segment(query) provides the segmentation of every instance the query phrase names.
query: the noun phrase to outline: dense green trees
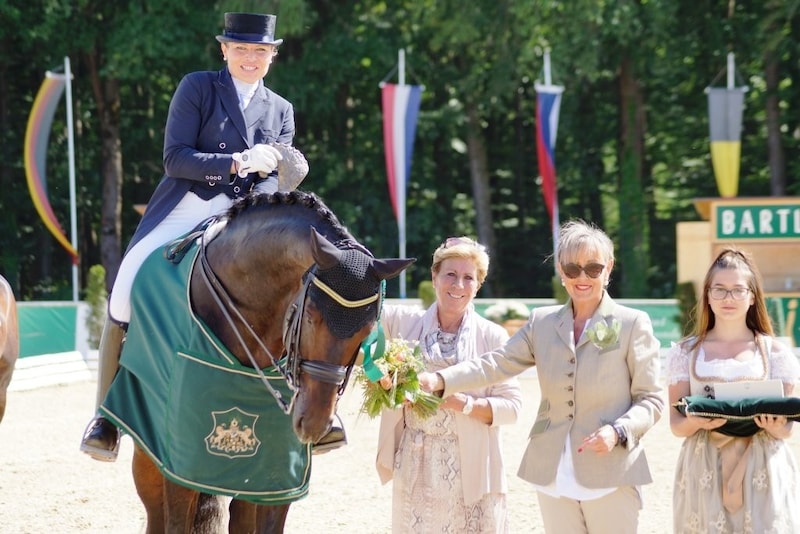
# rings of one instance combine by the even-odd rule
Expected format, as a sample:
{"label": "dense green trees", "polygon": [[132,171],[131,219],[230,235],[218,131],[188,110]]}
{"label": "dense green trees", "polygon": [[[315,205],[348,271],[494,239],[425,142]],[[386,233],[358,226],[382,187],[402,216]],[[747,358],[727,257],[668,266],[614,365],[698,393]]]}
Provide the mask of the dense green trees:
{"label": "dense green trees", "polygon": [[[493,266],[483,295],[539,297],[551,296],[550,230],[538,183],[534,135],[535,80],[541,76],[543,49],[551,49],[554,81],[565,86],[556,154],[561,216],[589,219],[607,230],[618,244],[618,264],[611,291],[623,297],[670,297],[674,291],[675,222],[696,219],[692,198],[717,195],[709,153],[705,89],[724,69],[727,52],[735,52],[740,83],[748,85],[742,146],[740,196],[796,194],[800,189],[798,147],[800,113],[797,109],[800,47],[795,39],[800,1],[733,2],[728,0],[585,0],[559,1],[347,0],[217,1],[151,0],[104,2],[96,0],[13,0],[0,6],[0,155],[1,212],[0,269],[23,299],[65,299],[71,294],[69,261],[38,219],[27,191],[21,155],[27,115],[44,73],[71,57],[75,119],[81,281],[92,265],[102,263],[111,278],[138,219],[132,205],[146,202],[161,175],[161,144],[166,111],[173,89],[186,71],[222,68],[217,41],[224,10],[270,11],[278,13],[278,35],[286,40],[266,82],[295,103],[298,127],[296,145],[306,152],[312,169],[303,187],[318,192],[357,236],[379,255],[397,254],[397,231],[389,203],[384,169],[379,84],[393,71],[400,47],[407,51],[407,82],[425,85],[408,194],[408,254],[421,260],[409,272],[410,293],[426,278],[433,248],[447,235],[472,234],[491,247]],[[69,220],[64,112],[60,110],[51,136],[48,164],[49,197],[63,225]]]}

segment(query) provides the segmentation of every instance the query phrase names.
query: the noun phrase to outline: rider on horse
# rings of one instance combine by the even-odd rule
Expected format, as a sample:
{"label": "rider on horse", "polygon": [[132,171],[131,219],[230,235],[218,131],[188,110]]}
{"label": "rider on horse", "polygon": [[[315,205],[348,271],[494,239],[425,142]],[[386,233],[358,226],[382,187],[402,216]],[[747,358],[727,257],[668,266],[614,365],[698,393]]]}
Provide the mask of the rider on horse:
{"label": "rider on horse", "polygon": [[[227,66],[218,72],[197,72],[187,75],[180,83],[172,100],[165,130],[164,162],[165,174],[157,188],[123,258],[109,300],[109,312],[100,341],[96,407],[100,406],[116,374],[123,341],[130,318],[130,292],[136,273],[149,254],[171,240],[187,233],[208,217],[227,209],[234,200],[251,192],[271,192],[295,189],[308,172],[308,165],[302,154],[290,146],[295,133],[293,107],[289,102],[266,87],[263,80],[282,40],[274,37],[276,19],[274,15],[243,13],[226,13],[224,33],[217,36]],[[98,460],[115,461],[118,454],[120,435],[119,429],[98,414],[89,424],[82,439],[81,450]],[[335,425],[315,446],[315,452],[325,452],[346,443],[344,428]]]}

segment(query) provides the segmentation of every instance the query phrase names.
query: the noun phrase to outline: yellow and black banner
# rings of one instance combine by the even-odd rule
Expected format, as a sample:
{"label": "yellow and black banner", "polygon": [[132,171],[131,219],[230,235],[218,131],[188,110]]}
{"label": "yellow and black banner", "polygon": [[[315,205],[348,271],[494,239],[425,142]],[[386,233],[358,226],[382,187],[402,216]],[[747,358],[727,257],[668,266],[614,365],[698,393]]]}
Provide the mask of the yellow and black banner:
{"label": "yellow and black banner", "polygon": [[710,142],[712,162],[718,190],[721,197],[729,198],[737,196],[740,164],[742,119],[743,112],[745,88],[707,88],[709,111]]}

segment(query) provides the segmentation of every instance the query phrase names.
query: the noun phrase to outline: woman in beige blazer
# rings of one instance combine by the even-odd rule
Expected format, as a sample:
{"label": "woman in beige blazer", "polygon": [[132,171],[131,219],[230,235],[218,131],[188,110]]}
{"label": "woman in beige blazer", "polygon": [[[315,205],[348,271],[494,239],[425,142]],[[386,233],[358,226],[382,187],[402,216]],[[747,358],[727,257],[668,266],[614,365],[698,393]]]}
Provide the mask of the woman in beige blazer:
{"label": "woman in beige blazer", "polygon": [[563,305],[535,308],[526,324],[505,345],[474,360],[420,376],[421,387],[429,391],[442,391],[445,398],[461,390],[476,388],[513,377],[536,365],[541,393],[541,404],[518,475],[535,485],[545,528],[547,533],[635,534],[641,502],[640,485],[653,482],[640,439],[660,418],[664,405],[659,379],[659,343],[653,334],[651,321],[645,313],[616,304],[605,290],[614,264],[613,244],[603,231],[582,221],[572,221],[562,226],[557,251],[557,268],[570,299]]}
{"label": "woman in beige blazer", "polygon": [[[396,534],[460,532],[478,534],[500,534],[508,532],[506,505],[507,482],[500,438],[500,425],[515,423],[521,408],[522,396],[517,379],[508,379],[497,384],[472,388],[445,398],[434,415],[424,420],[407,409],[384,410],[382,414],[376,465],[382,484],[393,479],[392,531]],[[426,311],[404,306],[386,306],[382,313],[382,321],[387,337],[418,341],[427,370],[435,371],[461,361],[477,358],[483,353],[502,345],[509,337],[504,328],[483,318],[475,312],[472,302],[487,274],[489,258],[483,247],[470,238],[449,238],[435,251],[431,268],[436,300]]]}

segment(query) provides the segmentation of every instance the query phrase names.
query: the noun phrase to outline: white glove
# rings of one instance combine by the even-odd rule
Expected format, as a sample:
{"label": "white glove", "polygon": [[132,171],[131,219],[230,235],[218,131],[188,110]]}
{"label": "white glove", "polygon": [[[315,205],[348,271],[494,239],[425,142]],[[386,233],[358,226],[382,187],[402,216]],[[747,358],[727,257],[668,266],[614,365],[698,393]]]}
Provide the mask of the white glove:
{"label": "white glove", "polygon": [[232,155],[233,159],[239,163],[238,176],[244,178],[249,174],[255,172],[262,173],[266,175],[274,171],[278,167],[278,162],[283,158],[280,152],[273,147],[265,144],[258,144],[253,147],[240,153],[237,152]]}

